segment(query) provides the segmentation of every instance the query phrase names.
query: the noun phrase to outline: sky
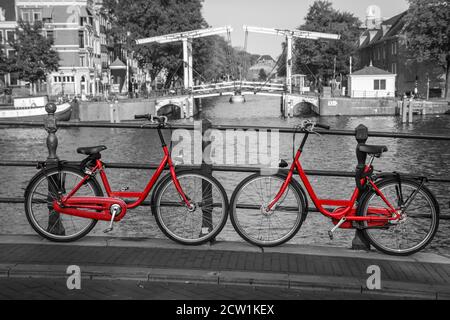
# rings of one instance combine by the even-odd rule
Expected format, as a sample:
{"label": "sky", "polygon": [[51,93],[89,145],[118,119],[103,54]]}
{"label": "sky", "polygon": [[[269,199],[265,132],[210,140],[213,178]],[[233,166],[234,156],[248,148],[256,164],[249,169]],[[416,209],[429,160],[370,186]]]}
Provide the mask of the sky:
{"label": "sky", "polygon": [[[231,36],[233,46],[244,47],[245,34],[242,27],[244,25],[263,27],[286,29],[291,29],[299,27],[301,25],[310,5],[315,1],[313,0],[204,0],[203,7],[203,15],[210,26],[215,27],[231,25],[234,28]],[[353,13],[363,21],[365,20],[366,10],[370,5],[376,5],[380,7],[382,17],[388,18],[400,13],[408,8],[408,4],[406,0],[331,0],[334,8],[343,11],[347,11]],[[281,52],[281,44],[284,39],[280,36],[276,36],[253,33],[249,33],[248,43],[247,47],[249,52],[257,54],[269,54],[276,59]]]}

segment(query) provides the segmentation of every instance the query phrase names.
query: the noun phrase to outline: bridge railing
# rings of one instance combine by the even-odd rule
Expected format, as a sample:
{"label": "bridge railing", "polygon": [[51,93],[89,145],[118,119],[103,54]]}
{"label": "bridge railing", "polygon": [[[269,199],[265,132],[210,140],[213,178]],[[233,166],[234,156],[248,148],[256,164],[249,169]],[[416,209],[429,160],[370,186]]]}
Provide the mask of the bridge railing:
{"label": "bridge railing", "polygon": [[269,82],[245,81],[228,81],[224,82],[211,83],[196,85],[192,87],[192,93],[201,93],[217,91],[228,90],[233,90],[270,91],[285,91],[285,86],[284,84]]}
{"label": "bridge railing", "polygon": [[[152,127],[148,127],[142,128],[141,124],[132,123],[80,122],[62,122],[57,124],[59,128],[105,128],[128,129],[136,129],[143,130],[156,128]],[[421,135],[406,133],[397,133],[370,131],[369,137],[421,140],[430,141],[450,141],[450,136],[434,135]],[[254,130],[256,131],[263,130],[267,132],[276,130],[280,133],[294,133],[296,129],[287,127],[236,126],[232,125],[217,125],[211,124],[207,128],[221,130]],[[348,171],[327,170],[306,170],[306,173],[311,176],[332,177],[340,177],[355,178],[355,172]],[[152,170],[157,168],[159,164],[137,163],[106,163],[107,167],[113,169],[123,169]],[[248,166],[230,166],[212,165],[212,171],[221,172],[225,172],[254,173],[259,172],[259,168]],[[43,160],[12,160],[2,159],[0,162],[0,167],[36,167],[38,161]],[[0,130],[13,127],[32,128],[43,128],[42,124],[37,122],[22,122],[0,121]],[[319,133],[323,135],[344,136],[355,137],[355,130],[324,130]],[[443,177],[438,175],[429,177],[429,182],[440,184],[450,184],[450,177]],[[22,203],[25,199],[16,197],[2,197],[0,193],[0,203]],[[194,130],[194,126],[189,124],[182,124],[180,125],[172,125],[172,129],[181,129]],[[178,166],[184,168],[201,168],[201,166]],[[443,215],[441,219],[450,219],[450,215]],[[317,212],[316,208],[310,208],[311,211]],[[284,168],[279,171],[286,171]]]}

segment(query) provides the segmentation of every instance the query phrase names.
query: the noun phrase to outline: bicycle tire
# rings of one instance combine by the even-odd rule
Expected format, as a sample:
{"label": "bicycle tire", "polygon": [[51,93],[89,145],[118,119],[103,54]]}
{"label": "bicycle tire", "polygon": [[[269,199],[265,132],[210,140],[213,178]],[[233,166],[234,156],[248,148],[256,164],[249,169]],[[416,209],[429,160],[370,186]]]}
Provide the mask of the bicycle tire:
{"label": "bicycle tire", "polygon": [[[56,173],[59,174],[66,172],[67,173],[73,174],[81,178],[86,175],[79,169],[71,166],[64,165],[59,167],[53,167],[45,168],[38,172],[30,181],[25,192],[25,212],[27,219],[33,230],[43,237],[54,242],[73,242],[85,236],[94,228],[98,221],[94,219],[89,219],[60,214],[58,219],[64,217],[67,219],[72,219],[72,224],[74,218],[78,219],[91,220],[91,222],[83,229],[72,236],[52,234],[51,231],[46,230],[37,220],[33,211],[32,204],[42,202],[42,200],[38,201],[34,199],[33,195],[36,193],[40,183],[52,176]],[[103,193],[101,187],[95,179],[89,179],[85,184],[90,187],[94,196],[102,197]],[[48,210],[50,210],[48,197],[46,200],[46,206]],[[41,192],[40,196],[43,196]]]}
{"label": "bicycle tire", "polygon": [[[440,211],[438,203],[434,195],[424,184],[420,189],[415,197],[410,201],[415,201],[415,206],[410,205],[407,210],[407,216],[404,221],[398,224],[386,224],[386,226],[381,228],[367,228],[367,222],[361,222],[363,228],[362,233],[365,238],[378,250],[386,254],[400,256],[405,256],[413,254],[425,248],[433,239],[438,229],[439,223],[439,217]],[[419,219],[423,219],[425,223],[431,219],[430,227],[422,239],[417,240],[417,244],[410,248],[401,249],[399,243],[397,248],[390,248],[386,243],[382,243],[382,241],[386,242],[390,241],[390,235],[386,230],[400,230],[401,225],[405,226],[407,222],[413,220],[412,218],[418,219],[416,221],[420,221]],[[371,204],[371,200],[375,199],[376,193],[373,189],[369,189],[363,196],[358,207],[358,216],[366,216]],[[386,198],[392,197],[392,194],[387,194],[388,188],[394,186],[394,189],[398,188],[398,179],[387,178],[380,181],[376,184]],[[406,192],[406,186],[412,190],[419,188],[421,183],[415,179],[405,178],[401,178],[402,194]],[[407,235],[413,238],[418,238],[421,233],[419,228],[413,232],[409,231]],[[429,206],[430,218],[424,216],[428,213],[420,208]],[[376,200],[372,202],[372,207],[381,203],[380,199],[377,204]],[[423,222],[417,226],[425,226]],[[413,210],[420,211],[415,214]],[[421,206],[416,205],[427,203]],[[394,192],[398,195],[398,190]],[[418,194],[422,197],[417,198]],[[399,232],[396,232],[398,238]],[[403,242],[405,237],[402,237]]]}
{"label": "bicycle tire", "polygon": [[[251,225],[247,228],[243,224],[237,215],[238,200],[243,188],[250,185],[251,182],[261,178],[274,177],[279,180],[280,184],[286,180],[286,175],[280,174],[269,176],[263,176],[259,174],[254,174],[241,181],[234,191],[230,203],[230,219],[235,230],[245,241],[259,247],[272,247],[280,245],[292,239],[298,232],[307,216],[307,199],[302,187],[294,180],[292,180],[289,186],[291,189],[297,202],[295,208],[298,208],[297,215],[293,225],[285,235],[277,239],[262,241],[264,240],[251,236],[247,230],[245,230],[253,227]],[[274,193],[268,196],[268,199],[274,199],[279,189],[279,186],[278,189],[274,189]],[[250,205],[251,207],[256,206],[258,207],[260,204]]]}
{"label": "bicycle tire", "polygon": [[[161,181],[156,188],[152,203],[152,212],[161,231],[170,239],[178,243],[185,245],[201,245],[214,239],[221,232],[227,221],[229,204],[226,193],[222,185],[213,177],[198,171],[189,170],[177,172],[177,178],[184,192],[189,199],[195,203],[196,207],[195,211],[190,212],[192,217],[189,219],[191,224],[192,230],[187,230],[188,225],[182,221],[186,222],[188,218],[188,210],[185,206],[173,183],[171,174],[167,174]],[[202,188],[201,183],[195,181],[192,190],[185,179],[189,177],[194,177],[207,183],[211,184],[211,199],[205,200],[205,194],[204,190],[198,193]],[[161,210],[166,207],[173,207],[179,209],[179,212],[171,217]],[[205,220],[213,224],[218,221],[215,225],[210,226],[211,230],[204,232],[206,227],[203,224]],[[202,211],[201,218],[201,225],[198,214]],[[205,218],[206,214],[211,214],[211,218]],[[173,199],[179,199],[179,202],[174,202]],[[188,232],[193,237],[187,237]],[[210,205],[208,201],[212,201],[212,207]],[[218,199],[213,199],[214,196],[218,196]],[[204,211],[212,211],[206,213]]]}

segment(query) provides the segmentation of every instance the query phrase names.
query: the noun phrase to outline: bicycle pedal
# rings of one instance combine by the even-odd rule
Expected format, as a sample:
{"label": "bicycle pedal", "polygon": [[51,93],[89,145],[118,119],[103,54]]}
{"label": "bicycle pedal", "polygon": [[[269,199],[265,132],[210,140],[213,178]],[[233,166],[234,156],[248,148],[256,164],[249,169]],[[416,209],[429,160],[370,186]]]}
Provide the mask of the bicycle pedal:
{"label": "bicycle pedal", "polygon": [[113,231],[114,228],[112,227],[110,227],[102,231],[105,233],[105,234],[110,232]]}
{"label": "bicycle pedal", "polygon": [[334,237],[333,232],[330,230],[328,231],[328,235],[331,241],[332,239],[333,241]]}

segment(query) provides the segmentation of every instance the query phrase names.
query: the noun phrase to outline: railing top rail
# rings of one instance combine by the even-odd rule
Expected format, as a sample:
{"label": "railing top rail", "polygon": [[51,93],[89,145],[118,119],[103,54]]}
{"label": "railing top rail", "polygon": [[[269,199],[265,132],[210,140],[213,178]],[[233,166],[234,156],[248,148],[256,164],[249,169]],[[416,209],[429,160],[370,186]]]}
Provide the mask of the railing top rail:
{"label": "railing top rail", "polygon": [[[141,123],[131,122],[116,123],[102,122],[58,122],[58,128],[107,128],[130,129],[156,129],[156,126],[147,126],[143,128]],[[421,134],[403,133],[376,131],[369,131],[369,137],[394,138],[399,138],[425,140],[450,141],[450,136]],[[216,125],[212,124],[212,129],[223,130],[253,130],[257,131],[261,130],[268,131],[277,131],[281,133],[292,133],[296,132],[295,128],[291,127],[274,126],[270,127],[266,126],[220,125]],[[0,128],[9,127],[37,127],[42,128],[43,126],[42,122],[24,121],[0,121]],[[321,134],[328,135],[355,136],[355,130],[316,130]],[[194,125],[192,124],[172,124],[171,129],[179,129],[194,130]]]}
{"label": "railing top rail", "polygon": [[[149,170],[156,170],[160,165],[156,163],[105,163],[105,167],[113,169],[126,169]],[[212,165],[212,170],[218,172],[227,172],[250,173],[257,173],[261,170],[259,167],[249,166]],[[331,170],[305,170],[306,174],[313,176],[332,177],[354,178],[356,172]],[[8,160],[0,160],[0,167],[36,167],[38,161]],[[427,178],[429,182],[450,183],[450,177],[437,177],[433,176]],[[184,169],[200,169],[201,165],[177,165],[177,168]],[[79,165],[81,161],[68,161],[68,164],[75,165]],[[413,174],[401,173],[405,176],[417,176]],[[289,169],[283,169],[273,168],[285,172]]]}

